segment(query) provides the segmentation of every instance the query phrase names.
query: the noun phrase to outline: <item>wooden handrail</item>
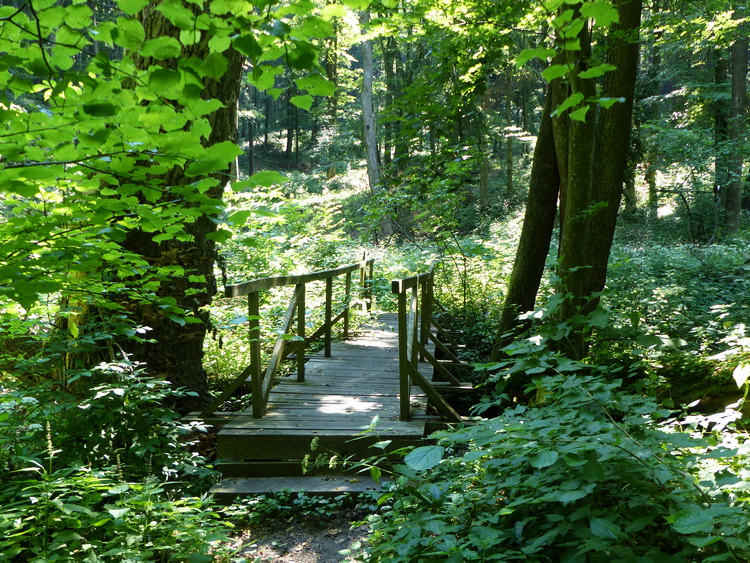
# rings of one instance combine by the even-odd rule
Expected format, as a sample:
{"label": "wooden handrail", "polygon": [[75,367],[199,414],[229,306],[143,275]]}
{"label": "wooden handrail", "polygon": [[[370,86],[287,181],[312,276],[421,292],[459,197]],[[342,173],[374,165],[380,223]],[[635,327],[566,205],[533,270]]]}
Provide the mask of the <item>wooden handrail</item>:
{"label": "wooden handrail", "polygon": [[[371,307],[374,258],[357,263],[328,270],[299,275],[268,277],[225,287],[226,297],[248,297],[248,322],[250,337],[250,363],[199,416],[210,417],[219,406],[250,380],[253,417],[259,418],[264,415],[271,390],[274,386],[280,363],[291,355],[286,348],[293,348],[297,355],[297,381],[305,381],[305,352],[309,344],[321,335],[324,340],[325,357],[331,356],[332,327],[343,320],[343,337],[347,338],[349,329],[349,312],[351,305],[352,272],[359,271],[359,290],[369,312]],[[260,310],[260,291],[292,285],[295,289],[283,320],[281,329],[266,369],[262,369]],[[325,315],[323,324],[310,338],[305,338],[306,284],[320,281],[325,281]],[[333,279],[345,274],[344,310],[333,317]],[[288,337],[297,318],[297,340],[290,344]]]}
{"label": "wooden handrail", "polygon": [[[429,340],[436,341],[431,332],[433,323],[434,279],[434,263],[427,272],[406,278],[392,281],[392,293],[398,295],[399,363],[400,379],[400,418],[408,421],[410,417],[410,399],[412,382],[417,384],[443,415],[451,421],[461,421],[461,417],[447,402],[429,380],[422,375],[418,367],[418,361],[428,361],[445,376],[446,371],[426,348]],[[456,379],[450,376],[449,381],[457,383]]]}

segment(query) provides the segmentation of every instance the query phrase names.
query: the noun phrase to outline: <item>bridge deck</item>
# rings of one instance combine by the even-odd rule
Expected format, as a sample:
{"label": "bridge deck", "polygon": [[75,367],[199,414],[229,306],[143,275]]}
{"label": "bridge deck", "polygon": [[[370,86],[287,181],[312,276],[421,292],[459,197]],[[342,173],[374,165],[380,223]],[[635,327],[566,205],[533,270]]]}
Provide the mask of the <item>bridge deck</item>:
{"label": "bridge deck", "polygon": [[[321,352],[311,357],[306,366],[305,382],[298,382],[294,375],[282,378],[271,393],[266,415],[259,419],[252,418],[250,411],[231,417],[218,435],[218,456],[224,459],[300,459],[309,449],[312,438],[318,437],[321,445],[344,455],[366,454],[367,446],[377,439],[393,439],[395,446],[416,442],[424,436],[426,417],[426,398],[416,386],[411,391],[412,421],[399,421],[399,377],[397,315],[386,314],[371,322],[358,338],[332,344],[332,356],[326,359]],[[350,440],[369,426],[376,415],[379,420],[372,440]],[[425,363],[422,368],[426,372],[432,369]]]}

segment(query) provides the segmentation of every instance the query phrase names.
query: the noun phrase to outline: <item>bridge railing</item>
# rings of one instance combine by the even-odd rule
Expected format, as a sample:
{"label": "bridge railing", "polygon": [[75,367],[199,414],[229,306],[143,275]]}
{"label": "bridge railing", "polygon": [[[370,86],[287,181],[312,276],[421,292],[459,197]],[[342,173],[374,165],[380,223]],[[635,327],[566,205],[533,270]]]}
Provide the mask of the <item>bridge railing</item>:
{"label": "bridge railing", "polygon": [[[225,297],[248,297],[248,318],[250,345],[250,363],[211,404],[201,413],[202,417],[210,416],[224,402],[249,380],[252,397],[252,417],[261,418],[265,413],[268,399],[282,361],[296,353],[297,381],[305,381],[305,352],[311,342],[323,337],[325,357],[331,357],[332,328],[341,321],[343,337],[347,338],[349,330],[349,312],[354,302],[362,302],[358,299],[353,300],[352,276],[356,272],[358,276],[358,285],[355,289],[369,310],[371,305],[374,258],[357,263],[328,270],[298,275],[268,277],[225,287]],[[260,293],[268,289],[293,285],[295,287],[270,357],[267,365],[263,368],[262,355],[260,302]],[[306,302],[307,284],[325,281],[325,309],[323,325],[310,335],[306,336]],[[343,309],[334,315],[333,280],[344,275]],[[296,320],[296,340],[288,339]]]}
{"label": "bridge railing", "polygon": [[[461,385],[454,375],[426,348],[431,341],[452,363],[461,363],[443,340],[451,339],[449,333],[439,323],[434,313],[437,303],[434,296],[435,268],[434,263],[428,271],[414,276],[392,281],[392,293],[398,296],[399,365],[400,371],[400,418],[407,421],[410,416],[410,399],[412,384],[416,384],[427,396],[443,416],[453,421],[460,421],[461,417],[443,397],[434,383],[430,381],[420,372],[419,362],[429,362],[440,376],[450,384],[457,386]],[[436,333],[443,337],[438,338]]]}

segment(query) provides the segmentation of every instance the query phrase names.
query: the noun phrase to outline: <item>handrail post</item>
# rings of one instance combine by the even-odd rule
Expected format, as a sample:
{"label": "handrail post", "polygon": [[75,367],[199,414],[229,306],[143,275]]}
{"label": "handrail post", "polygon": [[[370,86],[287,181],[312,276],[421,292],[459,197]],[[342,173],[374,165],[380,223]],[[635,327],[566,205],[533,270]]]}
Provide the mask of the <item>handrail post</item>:
{"label": "handrail post", "polygon": [[418,369],[418,364],[419,350],[417,344],[420,340],[419,323],[420,323],[419,306],[419,289],[418,285],[411,289],[410,294],[409,318],[410,320],[410,340],[409,349],[410,353],[409,360],[412,366],[416,369]]}
{"label": "handrail post", "polygon": [[262,384],[263,384],[261,360],[261,342],[260,321],[259,292],[253,292],[248,295],[248,309],[249,319],[248,319],[250,339],[252,408],[254,418],[260,418],[264,415],[263,393]]}
{"label": "handrail post", "polygon": [[297,335],[299,339],[298,343],[297,358],[297,380],[302,383],[305,379],[305,354],[306,350],[305,343],[306,321],[306,287],[304,283],[296,285],[296,289],[298,293],[297,310],[298,320]]}
{"label": "handrail post", "polygon": [[[431,273],[422,286],[420,318],[420,341],[423,346],[427,346],[429,339],[428,333],[431,331],[433,303],[434,279],[434,274]],[[420,361],[425,361],[423,354],[420,354]]]}
{"label": "handrail post", "polygon": [[407,365],[409,362],[409,355],[408,344],[409,340],[408,331],[408,320],[406,292],[400,292],[398,295],[398,328],[399,350],[399,389],[400,411],[400,420],[405,421],[410,420],[410,399],[411,391],[410,386],[411,382],[408,374]]}
{"label": "handrail post", "polygon": [[351,299],[351,283],[352,277],[351,272],[347,272],[345,279],[345,297],[343,323],[343,337],[344,339],[348,338],[349,332],[349,315]]}
{"label": "handrail post", "polygon": [[367,266],[366,262],[360,264],[359,273],[359,293],[358,297],[364,301],[367,308],[367,279],[366,281],[367,273]]}
{"label": "handrail post", "polygon": [[325,317],[324,321],[326,325],[326,328],[324,340],[324,357],[331,357],[332,329],[331,325],[332,315],[332,294],[333,278],[328,276],[325,281]]}
{"label": "handrail post", "polygon": [[368,273],[366,287],[366,302],[367,312],[371,314],[372,304],[372,288],[374,276],[374,260],[370,260],[368,266]]}

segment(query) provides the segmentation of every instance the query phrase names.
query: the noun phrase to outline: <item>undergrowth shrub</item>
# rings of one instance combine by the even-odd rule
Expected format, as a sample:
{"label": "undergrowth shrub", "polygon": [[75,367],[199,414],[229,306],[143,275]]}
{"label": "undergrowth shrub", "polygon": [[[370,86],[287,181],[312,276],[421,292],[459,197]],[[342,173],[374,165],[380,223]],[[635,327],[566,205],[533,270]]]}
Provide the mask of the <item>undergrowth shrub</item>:
{"label": "undergrowth shrub", "polygon": [[379,498],[380,511],[369,519],[372,530],[366,557],[376,561],[500,561],[554,562],[635,561],[750,561],[750,508],[746,503],[749,444],[747,434],[726,432],[727,424],[739,415],[734,409],[712,419],[694,416],[686,422],[673,419],[651,398],[622,392],[619,381],[601,375],[576,374],[548,376],[534,382],[545,400],[538,406],[515,405],[497,417],[463,428],[435,433],[437,445],[418,448],[407,455],[391,490]]}
{"label": "undergrowth shrub", "polygon": [[220,543],[225,540],[228,526],[220,522],[208,499],[198,495],[215,476],[200,455],[188,450],[193,434],[206,431],[198,425],[181,423],[177,414],[164,405],[185,391],[172,389],[169,382],[144,376],[140,365],[125,361],[100,365],[81,376],[74,391],[52,380],[46,385],[22,386],[5,379],[0,388],[0,469],[3,485],[0,489],[0,561],[213,561],[211,553],[222,554]]}

